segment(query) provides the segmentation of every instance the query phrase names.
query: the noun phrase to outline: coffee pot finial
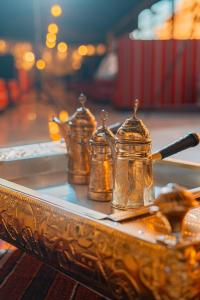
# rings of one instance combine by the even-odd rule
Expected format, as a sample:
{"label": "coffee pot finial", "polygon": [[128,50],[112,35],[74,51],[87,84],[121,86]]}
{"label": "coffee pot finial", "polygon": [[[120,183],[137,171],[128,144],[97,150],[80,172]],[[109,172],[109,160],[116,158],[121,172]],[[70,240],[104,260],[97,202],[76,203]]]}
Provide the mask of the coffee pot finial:
{"label": "coffee pot finial", "polygon": [[87,100],[87,97],[82,93],[80,94],[78,99],[82,107],[85,108],[85,104]]}
{"label": "coffee pot finial", "polygon": [[140,100],[137,99],[133,100],[133,118],[136,119],[137,119],[137,118],[136,114],[139,106],[139,101]]}
{"label": "coffee pot finial", "polygon": [[108,112],[103,109],[101,111],[101,115],[102,127],[105,128],[106,126],[106,122],[108,119]]}

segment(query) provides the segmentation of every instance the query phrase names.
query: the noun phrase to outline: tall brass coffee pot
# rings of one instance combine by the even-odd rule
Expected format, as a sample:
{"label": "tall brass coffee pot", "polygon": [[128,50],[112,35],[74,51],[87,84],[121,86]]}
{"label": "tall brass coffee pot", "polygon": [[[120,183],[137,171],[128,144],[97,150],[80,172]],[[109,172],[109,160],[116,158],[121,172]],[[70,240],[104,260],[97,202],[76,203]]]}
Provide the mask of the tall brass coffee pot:
{"label": "tall brass coffee pot", "polygon": [[89,185],[89,190],[88,195],[90,199],[98,201],[108,201],[112,200],[113,182],[113,165],[114,159],[112,156],[112,148],[114,145],[114,135],[109,128],[105,124],[107,117],[108,119],[108,114],[102,109],[101,115],[102,125],[97,128],[90,141],[91,149],[91,171]]}
{"label": "tall brass coffee pot", "polygon": [[88,108],[85,107],[86,97],[82,94],[78,97],[81,105],[76,111],[69,119],[67,122],[63,123],[57,118],[52,119],[59,125],[61,133],[65,140],[67,148],[68,156],[68,179],[69,183],[76,184],[89,184],[90,165],[89,141],[92,135],[96,128],[96,122],[95,118]]}
{"label": "tall brass coffee pot", "polygon": [[136,113],[138,106],[138,100],[134,100],[134,109],[133,116],[125,121],[118,130],[115,139],[115,169],[113,195],[112,205],[117,208],[124,209],[134,208],[143,205],[147,205],[151,204],[154,198],[153,187],[152,165],[151,152],[151,138],[148,130],[140,119],[137,118]]}

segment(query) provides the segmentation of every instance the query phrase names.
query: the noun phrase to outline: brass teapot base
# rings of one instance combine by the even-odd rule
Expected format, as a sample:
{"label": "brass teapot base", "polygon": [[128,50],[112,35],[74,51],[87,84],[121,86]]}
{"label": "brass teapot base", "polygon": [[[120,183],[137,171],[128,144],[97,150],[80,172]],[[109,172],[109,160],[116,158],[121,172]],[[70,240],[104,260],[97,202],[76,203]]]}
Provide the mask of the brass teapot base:
{"label": "brass teapot base", "polygon": [[141,207],[144,207],[144,203],[134,203],[130,205],[124,205],[126,206],[118,204],[114,202],[112,202],[112,207],[113,207],[120,210],[126,210],[133,209]]}
{"label": "brass teapot base", "polygon": [[79,175],[73,174],[68,172],[68,182],[71,184],[86,185],[90,184],[89,183],[89,176],[83,175]]}
{"label": "brass teapot base", "polygon": [[89,199],[96,201],[107,202],[112,200],[112,192],[95,192],[89,191],[88,194]]}

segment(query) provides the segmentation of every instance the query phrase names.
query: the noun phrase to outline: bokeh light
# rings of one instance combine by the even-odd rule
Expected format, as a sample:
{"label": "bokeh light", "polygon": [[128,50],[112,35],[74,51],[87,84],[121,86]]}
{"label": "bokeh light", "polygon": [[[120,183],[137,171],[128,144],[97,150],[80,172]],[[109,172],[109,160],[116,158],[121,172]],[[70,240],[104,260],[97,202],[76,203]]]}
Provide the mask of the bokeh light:
{"label": "bokeh light", "polygon": [[62,9],[60,5],[56,4],[54,4],[51,8],[51,14],[55,17],[59,17],[62,13]]}
{"label": "bokeh light", "polygon": [[96,48],[96,52],[98,55],[102,55],[106,52],[106,48],[104,44],[98,44]]}
{"label": "bokeh light", "polygon": [[56,42],[56,37],[57,39],[56,34],[52,33],[47,33],[47,34],[46,38],[48,42],[52,43]]}
{"label": "bokeh light", "polygon": [[36,68],[39,70],[43,70],[46,66],[46,64],[44,60],[42,59],[38,59],[40,60],[37,60],[36,64]]}
{"label": "bokeh light", "polygon": [[0,40],[0,53],[5,53],[7,49],[7,45],[5,41],[4,40]]}
{"label": "bokeh light", "polygon": [[25,52],[23,56],[23,60],[26,62],[30,63],[34,63],[35,59],[35,56],[33,52],[29,51],[27,52]]}
{"label": "bokeh light", "polygon": [[69,116],[68,112],[64,110],[59,113],[59,119],[62,121],[60,122],[64,122],[68,120]]}
{"label": "bokeh light", "polygon": [[46,41],[46,47],[51,49],[55,47],[56,46],[56,42],[49,42],[47,39]]}
{"label": "bokeh light", "polygon": [[83,56],[87,55],[88,51],[87,47],[85,45],[81,45],[80,47],[79,45],[78,52],[81,56]]}
{"label": "bokeh light", "polygon": [[50,33],[57,34],[59,29],[58,25],[55,23],[50,23],[48,26],[48,32]]}
{"label": "bokeh light", "polygon": [[58,42],[57,49],[58,51],[62,53],[66,52],[68,48],[68,45],[64,42],[60,42],[59,44]]}
{"label": "bokeh light", "polygon": [[75,50],[74,52],[73,50],[72,57],[74,60],[80,60],[81,58],[81,56],[77,50]]}
{"label": "bokeh light", "polygon": [[55,122],[51,121],[49,121],[49,132],[50,136],[53,141],[57,141],[61,139],[60,131],[59,127]]}
{"label": "bokeh light", "polygon": [[91,56],[95,54],[96,50],[94,46],[92,45],[88,45],[87,48],[87,55]]}

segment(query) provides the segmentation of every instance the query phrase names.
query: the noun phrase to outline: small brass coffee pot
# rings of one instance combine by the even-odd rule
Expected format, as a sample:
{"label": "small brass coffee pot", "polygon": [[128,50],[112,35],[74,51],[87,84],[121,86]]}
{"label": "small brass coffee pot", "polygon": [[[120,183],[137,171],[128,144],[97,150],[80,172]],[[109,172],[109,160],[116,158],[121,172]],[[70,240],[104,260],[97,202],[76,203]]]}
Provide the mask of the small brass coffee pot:
{"label": "small brass coffee pot", "polygon": [[117,208],[122,209],[126,209],[135,208],[139,206],[152,204],[154,198],[151,151],[151,138],[148,130],[140,119],[137,118],[136,114],[138,106],[138,100],[134,100],[134,109],[133,116],[125,121],[118,130],[115,139],[115,169],[113,195],[112,205]]}
{"label": "small brass coffee pot", "polygon": [[66,143],[68,155],[68,182],[74,184],[89,184],[90,165],[89,141],[92,135],[96,128],[96,122],[95,118],[88,108],[85,107],[86,98],[84,94],[80,94],[79,99],[81,105],[71,117],[63,124],[57,117],[52,120],[57,123],[64,138]]}
{"label": "small brass coffee pot", "polygon": [[92,137],[90,141],[91,149],[91,171],[89,185],[89,190],[88,195],[90,199],[98,201],[108,201],[112,200],[113,182],[113,162],[114,160],[112,156],[112,148],[114,145],[114,134],[108,128],[105,123],[106,119],[108,118],[108,114],[102,109],[101,116],[102,124],[95,132]]}

